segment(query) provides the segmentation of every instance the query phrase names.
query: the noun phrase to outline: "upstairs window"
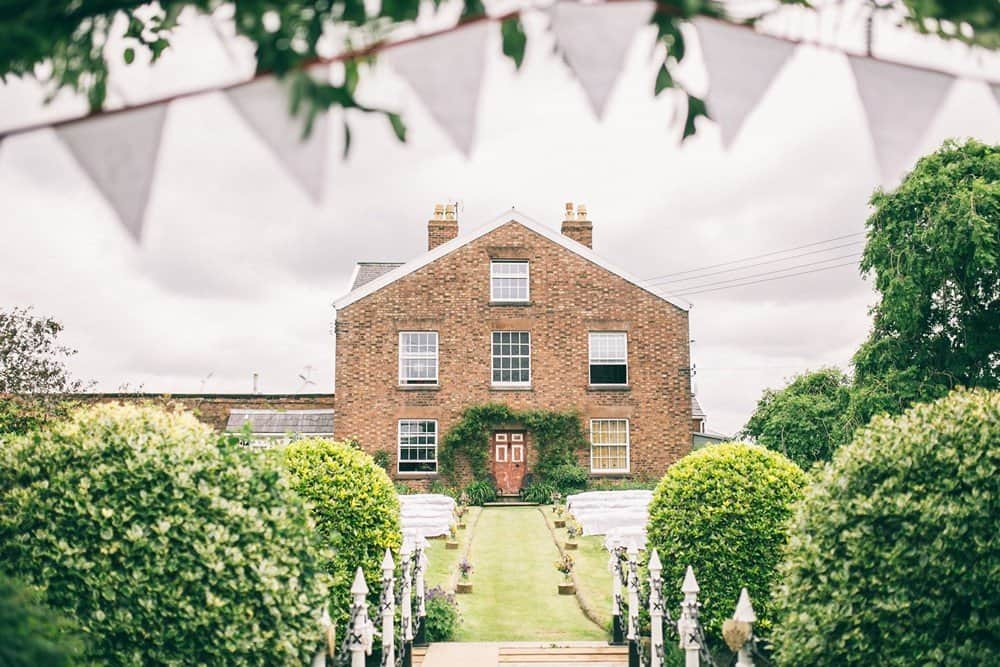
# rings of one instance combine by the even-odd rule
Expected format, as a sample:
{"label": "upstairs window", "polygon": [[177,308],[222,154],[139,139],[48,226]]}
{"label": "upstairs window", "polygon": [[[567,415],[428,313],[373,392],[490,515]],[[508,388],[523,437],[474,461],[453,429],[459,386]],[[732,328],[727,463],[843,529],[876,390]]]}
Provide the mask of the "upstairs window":
{"label": "upstairs window", "polygon": [[438,381],[438,332],[399,332],[399,385],[436,385]]}
{"label": "upstairs window", "polygon": [[627,334],[623,332],[589,332],[589,384],[594,385],[625,385],[628,381],[627,354]]}
{"label": "upstairs window", "polygon": [[433,420],[422,420],[410,419],[398,421],[398,472],[402,473],[413,472],[437,472],[437,467],[436,453],[437,449],[437,422]]}
{"label": "upstairs window", "polygon": [[527,261],[498,261],[491,261],[491,301],[498,302],[527,302],[529,298],[529,265]]}
{"label": "upstairs window", "polygon": [[492,332],[492,384],[496,386],[529,386],[531,381],[530,354],[530,332]]}

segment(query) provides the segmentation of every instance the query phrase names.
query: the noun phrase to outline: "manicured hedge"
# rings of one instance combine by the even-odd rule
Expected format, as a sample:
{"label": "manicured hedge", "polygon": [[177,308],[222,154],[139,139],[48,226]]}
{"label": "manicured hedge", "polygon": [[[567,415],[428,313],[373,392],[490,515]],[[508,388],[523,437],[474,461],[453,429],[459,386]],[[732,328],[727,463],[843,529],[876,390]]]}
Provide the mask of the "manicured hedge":
{"label": "manicured hedge", "polygon": [[837,454],[815,483],[808,488],[793,521],[777,599],[778,622],[774,638],[782,665],[1000,665],[1000,546],[1000,392],[958,391],[932,404],[918,405],[897,418],[878,417]]}
{"label": "manicured hedge", "polygon": [[327,597],[321,550],[305,504],[292,492],[280,468],[233,445],[220,445],[211,431],[192,416],[150,407],[102,405],[75,412],[70,419],[43,432],[12,438],[0,450],[0,569],[42,589],[45,604],[77,621],[87,645],[85,659],[101,665],[197,664],[302,664],[318,644],[316,613]]}
{"label": "manicured hedge", "polygon": [[692,566],[701,589],[699,600],[703,603],[702,620],[709,636],[719,638],[723,620],[732,616],[742,586],[748,587],[763,632],[770,626],[769,596],[784,543],[792,505],[800,495],[806,476],[795,464],[780,454],[759,446],[740,443],[724,443],[711,446],[686,456],[669,468],[654,493],[647,532],[649,549],[657,548],[664,567],[665,593],[674,608],[680,603],[680,585],[687,565]]}
{"label": "manicured hedge", "polygon": [[291,475],[293,486],[299,495],[308,501],[318,530],[332,552],[324,566],[332,577],[330,605],[331,615],[338,620],[346,619],[351,599],[349,591],[357,566],[363,568],[373,599],[377,600],[381,571],[380,566],[387,547],[398,553],[401,544],[400,505],[394,486],[383,468],[379,467],[370,456],[348,444],[319,439],[304,439],[286,445],[280,452],[282,462]]}
{"label": "manicured hedge", "polygon": [[4,667],[68,667],[75,664],[81,648],[81,644],[72,623],[41,604],[39,593],[5,576],[0,576],[0,664]]}

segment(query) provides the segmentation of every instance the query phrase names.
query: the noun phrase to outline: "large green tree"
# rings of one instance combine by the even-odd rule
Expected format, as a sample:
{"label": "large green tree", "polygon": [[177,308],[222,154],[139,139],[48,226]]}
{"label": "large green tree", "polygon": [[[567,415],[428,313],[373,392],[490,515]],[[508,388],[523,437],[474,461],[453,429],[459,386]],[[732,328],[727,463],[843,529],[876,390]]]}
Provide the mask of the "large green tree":
{"label": "large green tree", "polygon": [[875,288],[882,297],[872,309],[873,329],[854,357],[856,390],[851,410],[860,424],[878,412],[899,413],[914,402],[936,399],[956,386],[996,388],[1000,385],[1000,147],[971,140],[964,143],[948,141],[938,150],[920,160],[895,191],[876,190],[870,202],[875,210],[867,222],[868,237],[861,264],[862,274],[873,277]]}
{"label": "large green tree", "polygon": [[[348,52],[363,54],[399,26],[414,23],[422,4],[419,0],[390,0],[373,5],[362,0],[327,0],[276,2],[269,0],[161,0],[154,4],[132,0],[13,0],[0,4],[0,82],[7,76],[41,76],[54,92],[67,88],[87,95],[92,110],[102,108],[107,95],[109,58],[122,58],[129,64],[144,54],[154,61],[170,47],[173,32],[185,8],[230,22],[236,33],[254,45],[258,71],[291,77],[292,110],[304,113],[308,122],[318,110],[336,106],[368,112],[373,110],[358,103],[354,94],[365,55],[346,63],[344,80],[336,85],[307,76],[304,67],[320,58],[324,42],[340,41]],[[1000,43],[1000,15],[995,0],[964,0],[960,2],[940,2],[933,0],[903,0],[896,9],[915,29],[994,48]],[[668,88],[681,88],[671,73],[686,54],[685,42],[680,27],[683,20],[700,15],[724,17],[725,5],[717,0],[660,0],[651,18],[665,51],[655,86],[655,95]],[[518,15],[512,13],[502,24],[502,51],[519,66],[522,61],[527,39]],[[432,0],[434,8],[447,4],[460,4],[463,20],[487,16],[483,0],[457,0],[453,3]],[[689,94],[684,136],[694,133],[696,117],[706,114],[704,102]],[[784,4],[809,5],[808,0],[775,0],[761,6],[766,12]],[[385,112],[400,139],[406,137],[402,120],[396,114]],[[124,32],[125,49],[109,49],[105,47]],[[965,30],[953,29],[959,24],[967,26]]]}
{"label": "large green tree", "polygon": [[796,376],[785,388],[779,390],[767,389],[759,400],[755,411],[743,429],[742,434],[771,449],[781,452],[807,470],[815,461],[828,461],[837,447],[849,439],[851,430],[846,422],[846,414],[851,397],[850,393],[851,379],[842,371],[835,368],[826,368]]}

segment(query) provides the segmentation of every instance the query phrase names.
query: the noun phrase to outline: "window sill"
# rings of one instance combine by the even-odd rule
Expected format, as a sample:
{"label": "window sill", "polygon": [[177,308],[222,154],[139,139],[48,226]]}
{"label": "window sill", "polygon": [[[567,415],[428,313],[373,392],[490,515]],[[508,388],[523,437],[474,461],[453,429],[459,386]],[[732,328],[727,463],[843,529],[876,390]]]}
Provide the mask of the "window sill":
{"label": "window sill", "polygon": [[439,474],[436,472],[397,472],[395,476],[398,479],[430,479],[437,478]]}
{"label": "window sill", "polygon": [[434,385],[397,385],[396,388],[399,391],[439,391],[441,387],[438,383]]}
{"label": "window sill", "polygon": [[503,301],[491,300],[488,305],[495,306],[502,306],[525,307],[534,305],[532,301]]}
{"label": "window sill", "polygon": [[492,391],[497,391],[506,392],[511,391],[515,392],[519,391],[526,392],[533,392],[533,387],[529,385],[525,386],[511,386],[491,385],[489,389]]}
{"label": "window sill", "polygon": [[627,392],[631,391],[631,384],[615,385],[602,385],[588,384],[587,391],[594,392]]}
{"label": "window sill", "polygon": [[611,478],[627,479],[631,477],[631,472],[627,471],[595,471],[591,470],[588,477]]}

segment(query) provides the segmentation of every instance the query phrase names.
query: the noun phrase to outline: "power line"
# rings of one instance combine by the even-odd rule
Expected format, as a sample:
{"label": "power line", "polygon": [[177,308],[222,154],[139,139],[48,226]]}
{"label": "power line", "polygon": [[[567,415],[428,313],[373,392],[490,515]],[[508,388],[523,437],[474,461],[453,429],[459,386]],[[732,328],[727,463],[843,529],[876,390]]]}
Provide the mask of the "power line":
{"label": "power line", "polygon": [[689,277],[663,281],[657,281],[653,284],[669,284],[699,279],[711,276],[729,273],[735,271],[773,264],[810,255],[823,253],[864,243],[863,239],[843,244],[792,255],[785,257],[766,260],[765,261],[703,274]]}
{"label": "power line", "polygon": [[726,283],[758,278],[764,276],[781,273],[796,269],[814,267],[829,262],[843,259],[854,258],[854,261],[858,261],[857,253],[852,253],[821,260],[803,263],[769,271],[762,272],[711,282],[687,286],[679,289],[681,294],[686,290],[694,290],[724,284]]}
{"label": "power line", "polygon": [[844,235],[780,250],[723,262],[693,269],[665,274],[647,279],[647,283],[674,276],[699,272],[710,269],[744,262],[794,251],[805,248],[824,244],[843,239],[864,235],[866,232],[858,232]]}
{"label": "power line", "polygon": [[683,293],[672,296],[686,296],[752,285],[818,272],[846,266],[856,266],[858,262],[856,261],[824,267],[817,268],[781,276],[777,276],[749,282]]}

